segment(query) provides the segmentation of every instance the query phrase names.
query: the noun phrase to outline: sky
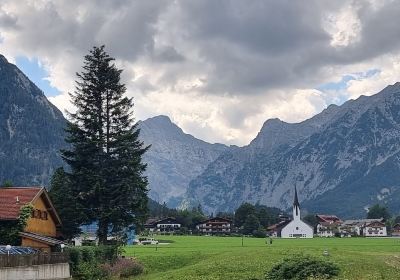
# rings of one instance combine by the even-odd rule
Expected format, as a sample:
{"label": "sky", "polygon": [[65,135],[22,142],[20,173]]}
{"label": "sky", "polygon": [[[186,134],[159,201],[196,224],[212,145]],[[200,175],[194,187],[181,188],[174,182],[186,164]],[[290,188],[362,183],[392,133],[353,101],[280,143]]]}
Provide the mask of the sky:
{"label": "sky", "polygon": [[135,1],[115,0],[28,0],[24,1],[0,0],[0,53],[23,70],[44,92],[51,102],[64,112],[73,110],[67,93],[73,91],[77,72],[81,71],[84,57],[93,46],[103,45],[123,71],[122,78],[127,87],[127,94],[135,99],[134,115],[138,121],[161,114],[168,116],[186,132],[206,141],[240,145],[246,145],[254,138],[267,119],[276,118],[289,122],[300,122],[320,112],[330,104],[339,104],[362,95],[371,95],[400,80],[400,1],[370,0],[359,1],[297,0],[254,0],[250,1],[232,0],[170,0]]}

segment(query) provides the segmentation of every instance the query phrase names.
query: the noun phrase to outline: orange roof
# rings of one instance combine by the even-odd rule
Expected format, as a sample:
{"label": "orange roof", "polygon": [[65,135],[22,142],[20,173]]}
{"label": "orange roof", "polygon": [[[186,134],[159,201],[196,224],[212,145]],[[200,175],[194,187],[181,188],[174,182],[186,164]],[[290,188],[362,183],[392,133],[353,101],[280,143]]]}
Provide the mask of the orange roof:
{"label": "orange roof", "polygon": [[14,220],[19,217],[20,209],[23,206],[32,202],[41,191],[44,188],[40,187],[2,187],[0,190],[0,220]]}

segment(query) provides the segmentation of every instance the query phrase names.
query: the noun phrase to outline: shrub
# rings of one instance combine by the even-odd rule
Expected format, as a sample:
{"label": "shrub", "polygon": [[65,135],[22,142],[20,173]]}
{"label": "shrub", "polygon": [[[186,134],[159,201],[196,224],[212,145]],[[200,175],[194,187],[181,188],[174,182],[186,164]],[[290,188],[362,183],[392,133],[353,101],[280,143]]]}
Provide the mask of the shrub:
{"label": "shrub", "polygon": [[102,265],[102,269],[105,275],[109,277],[118,277],[127,278],[129,277],[138,275],[142,273],[144,269],[142,264],[136,260],[134,259],[124,258],[120,258],[112,265],[108,264]]}
{"label": "shrub", "polygon": [[114,264],[118,257],[120,250],[117,246],[84,246],[80,247],[70,247],[65,250],[69,253],[72,276],[77,279],[83,280],[90,279],[105,279],[103,274],[104,272],[100,266],[108,263],[110,266]]}
{"label": "shrub", "polygon": [[266,231],[261,227],[259,228],[258,229],[253,231],[253,237],[260,238],[265,238],[266,236]]}
{"label": "shrub", "polygon": [[339,268],[336,264],[323,260],[309,256],[295,256],[290,258],[285,259],[280,263],[274,266],[266,275],[266,280],[300,280],[312,278],[323,279],[330,279],[334,276],[337,276],[339,273]]}
{"label": "shrub", "polygon": [[101,268],[96,264],[88,262],[82,262],[78,264],[74,273],[73,278],[79,280],[86,280],[103,279],[107,279],[107,276]]}

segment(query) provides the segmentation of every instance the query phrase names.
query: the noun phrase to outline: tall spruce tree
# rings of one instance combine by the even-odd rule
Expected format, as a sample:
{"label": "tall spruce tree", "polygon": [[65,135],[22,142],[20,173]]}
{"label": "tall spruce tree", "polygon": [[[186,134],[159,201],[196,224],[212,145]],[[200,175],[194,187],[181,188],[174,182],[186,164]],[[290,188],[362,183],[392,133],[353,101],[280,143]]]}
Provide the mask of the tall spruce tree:
{"label": "tall spruce tree", "polygon": [[85,214],[88,218],[87,222],[94,221],[98,223],[98,237],[101,244],[106,243],[110,228],[113,235],[121,235],[128,226],[143,224],[147,210],[147,179],[143,174],[147,165],[142,163],[142,156],[148,148],[139,139],[139,130],[132,117],[133,100],[124,96],[127,87],[119,81],[121,72],[113,63],[114,59],[108,55],[103,46],[95,47],[84,58],[83,72],[77,73],[76,90],[70,94],[72,102],[77,109],[75,113],[70,113],[70,122],[66,130],[68,134],[66,141],[71,144],[71,149],[62,152],[64,160],[68,163],[71,168],[70,176],[72,190],[83,205]]}

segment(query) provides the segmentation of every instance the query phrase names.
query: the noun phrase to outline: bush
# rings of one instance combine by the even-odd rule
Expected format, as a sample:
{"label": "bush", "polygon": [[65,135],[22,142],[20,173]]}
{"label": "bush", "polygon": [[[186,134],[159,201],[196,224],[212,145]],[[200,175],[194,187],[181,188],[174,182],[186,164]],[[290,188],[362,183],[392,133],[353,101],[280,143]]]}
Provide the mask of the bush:
{"label": "bush", "polygon": [[253,231],[252,235],[254,236],[252,237],[261,238],[265,238],[266,236],[266,231],[262,228],[261,227],[258,229]]}
{"label": "bush", "polygon": [[127,278],[129,277],[138,275],[142,273],[144,269],[142,264],[138,262],[138,261],[134,259],[124,258],[120,258],[112,265],[108,264],[108,263],[102,266],[102,269],[105,275],[109,277],[116,277]]}
{"label": "bush", "polygon": [[113,265],[116,261],[121,250],[116,246],[83,246],[81,247],[70,247],[65,250],[69,253],[72,276],[77,279],[83,280],[90,279],[105,279],[104,272],[101,268],[101,265],[106,264]]}
{"label": "bush", "polygon": [[334,276],[337,276],[339,273],[339,268],[336,264],[323,260],[309,256],[295,256],[290,258],[285,259],[280,263],[274,266],[266,275],[266,280],[300,280],[312,278],[323,279],[330,279]]}
{"label": "bush", "polygon": [[88,262],[82,262],[77,265],[77,266],[75,271],[73,275],[73,278],[79,280],[86,280],[103,279],[107,279],[107,276],[101,268],[96,264]]}

